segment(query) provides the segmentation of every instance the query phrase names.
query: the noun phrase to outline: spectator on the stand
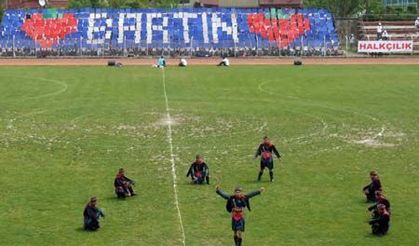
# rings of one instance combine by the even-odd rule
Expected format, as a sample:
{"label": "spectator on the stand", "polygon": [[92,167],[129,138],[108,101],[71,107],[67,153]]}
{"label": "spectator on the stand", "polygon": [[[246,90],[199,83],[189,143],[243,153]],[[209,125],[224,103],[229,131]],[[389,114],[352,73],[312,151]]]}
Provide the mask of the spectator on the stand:
{"label": "spectator on the stand", "polygon": [[381,22],[379,24],[378,22],[377,31],[377,40],[381,40],[382,39],[383,29]]}
{"label": "spectator on the stand", "polygon": [[384,30],[382,34],[382,40],[389,40],[390,37],[387,31],[388,30]]}
{"label": "spectator on the stand", "polygon": [[418,29],[419,27],[419,18],[418,16],[415,22],[415,25]]}
{"label": "spectator on the stand", "polygon": [[353,49],[355,45],[356,41],[356,39],[354,35],[355,34],[351,34],[350,39],[349,37],[350,49]]}

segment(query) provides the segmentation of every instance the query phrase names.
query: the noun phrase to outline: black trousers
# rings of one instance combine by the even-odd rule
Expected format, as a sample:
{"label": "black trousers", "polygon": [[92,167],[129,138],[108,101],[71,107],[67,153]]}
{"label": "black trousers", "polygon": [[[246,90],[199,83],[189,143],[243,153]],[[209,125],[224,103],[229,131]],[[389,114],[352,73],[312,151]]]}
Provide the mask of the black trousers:
{"label": "black trousers", "polygon": [[372,231],[373,234],[379,236],[385,235],[388,232],[389,226],[380,225],[379,223],[376,223],[371,225]]}
{"label": "black trousers", "polygon": [[95,231],[100,228],[99,223],[100,222],[96,219],[90,218],[86,219],[85,218],[84,228],[85,230],[94,231]]}

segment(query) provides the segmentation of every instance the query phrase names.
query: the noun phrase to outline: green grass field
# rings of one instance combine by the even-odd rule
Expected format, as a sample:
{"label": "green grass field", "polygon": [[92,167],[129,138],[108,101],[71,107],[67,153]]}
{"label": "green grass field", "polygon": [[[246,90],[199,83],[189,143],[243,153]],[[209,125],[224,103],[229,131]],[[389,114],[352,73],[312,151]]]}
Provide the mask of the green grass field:
{"label": "green grass field", "polygon": [[[252,200],[252,212],[247,212],[244,245],[416,245],[419,228],[419,72],[418,66],[363,65],[311,66],[301,67],[281,66],[242,66],[227,68],[199,66],[182,69],[170,67],[164,71],[171,122],[167,121],[162,69],[130,66],[119,69],[101,67],[0,67],[0,187],[0,245],[182,245],[182,234],[175,202],[168,124],[171,124],[179,204],[187,245],[233,245],[230,216],[225,210],[225,201],[214,193],[217,182],[230,193],[237,184],[249,191],[265,186],[266,192]],[[387,236],[378,239],[370,235],[367,207],[360,189],[369,182],[368,173],[372,168],[379,171],[385,191],[392,204],[392,225]],[[259,162],[252,157],[263,135],[268,135],[283,154],[282,161],[275,161],[275,183],[269,183],[267,172],[260,183],[256,182]],[[82,230],[82,211],[89,197],[98,196],[98,205],[104,209],[107,216],[101,222],[102,229],[92,234]],[[184,175],[197,153],[203,154],[210,167],[212,179],[212,185],[192,186]],[[138,196],[122,201],[116,199],[113,190],[113,179],[119,167],[125,167],[128,176],[136,180]]]}

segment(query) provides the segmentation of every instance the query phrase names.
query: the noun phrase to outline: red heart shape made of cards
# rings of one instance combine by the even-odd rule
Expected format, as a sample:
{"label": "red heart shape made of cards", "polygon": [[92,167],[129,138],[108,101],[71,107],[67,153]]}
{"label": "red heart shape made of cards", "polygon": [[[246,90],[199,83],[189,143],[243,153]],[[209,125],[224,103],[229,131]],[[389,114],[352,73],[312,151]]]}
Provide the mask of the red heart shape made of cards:
{"label": "red heart shape made of cards", "polygon": [[77,31],[77,20],[73,14],[68,13],[64,14],[62,18],[44,19],[42,14],[38,13],[32,15],[30,19],[26,19],[24,23],[21,28],[24,32],[43,48],[50,48],[54,45],[60,40],[64,39],[67,35]]}

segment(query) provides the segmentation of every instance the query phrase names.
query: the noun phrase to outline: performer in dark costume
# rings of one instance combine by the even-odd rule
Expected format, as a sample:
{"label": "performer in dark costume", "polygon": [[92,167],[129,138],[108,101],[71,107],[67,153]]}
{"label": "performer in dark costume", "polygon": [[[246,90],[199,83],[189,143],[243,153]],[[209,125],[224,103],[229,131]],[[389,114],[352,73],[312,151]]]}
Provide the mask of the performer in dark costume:
{"label": "performer in dark costume", "polygon": [[363,188],[363,191],[367,199],[367,202],[376,202],[376,197],[375,195],[377,191],[381,191],[382,190],[382,186],[377,172],[375,171],[371,171],[370,174],[371,183],[367,185]]}
{"label": "performer in dark costume", "polygon": [[192,163],[188,171],[186,177],[190,176],[194,184],[203,184],[205,180],[207,184],[210,184],[209,170],[208,166],[201,155],[197,155],[194,163]]}
{"label": "performer in dark costume", "polygon": [[234,240],[236,246],[242,246],[242,240],[245,229],[244,210],[246,206],[250,212],[251,211],[250,204],[250,198],[259,195],[264,191],[263,187],[256,191],[245,194],[241,191],[243,190],[239,187],[235,188],[233,196],[224,192],[221,188],[217,186],[216,193],[222,197],[227,200],[226,209],[232,216],[232,229],[234,233]]}
{"label": "performer in dark costume", "polygon": [[273,172],[274,167],[272,154],[274,153],[277,156],[278,160],[281,156],[276,148],[267,136],[263,137],[263,141],[259,146],[256,152],[255,157],[256,158],[261,155],[260,168],[260,169],[257,180],[260,181],[263,174],[265,168],[269,168],[270,180],[272,183],[274,179]]}
{"label": "performer in dark costume", "polygon": [[378,216],[378,206],[381,204],[385,205],[388,212],[391,213],[390,206],[391,208],[391,205],[389,201],[384,195],[382,191],[376,191],[376,204],[373,205],[368,208],[368,211],[371,211],[371,217],[373,218],[377,218]]}
{"label": "performer in dark costume", "polygon": [[389,231],[390,214],[387,210],[385,205],[380,203],[377,207],[378,213],[377,217],[370,220],[369,223],[371,226],[373,235],[382,236],[386,234]]}
{"label": "performer in dark costume", "polygon": [[114,181],[115,191],[119,199],[120,198],[124,198],[128,196],[128,197],[136,195],[132,187],[135,183],[136,182],[130,179],[125,176],[125,172],[123,168],[120,168],[116,176]]}
{"label": "performer in dark costume", "polygon": [[96,197],[92,197],[89,202],[86,206],[83,213],[84,219],[84,229],[86,230],[95,231],[100,228],[99,222],[99,218],[104,216],[104,214],[101,209],[100,209],[96,207],[97,201]]}

